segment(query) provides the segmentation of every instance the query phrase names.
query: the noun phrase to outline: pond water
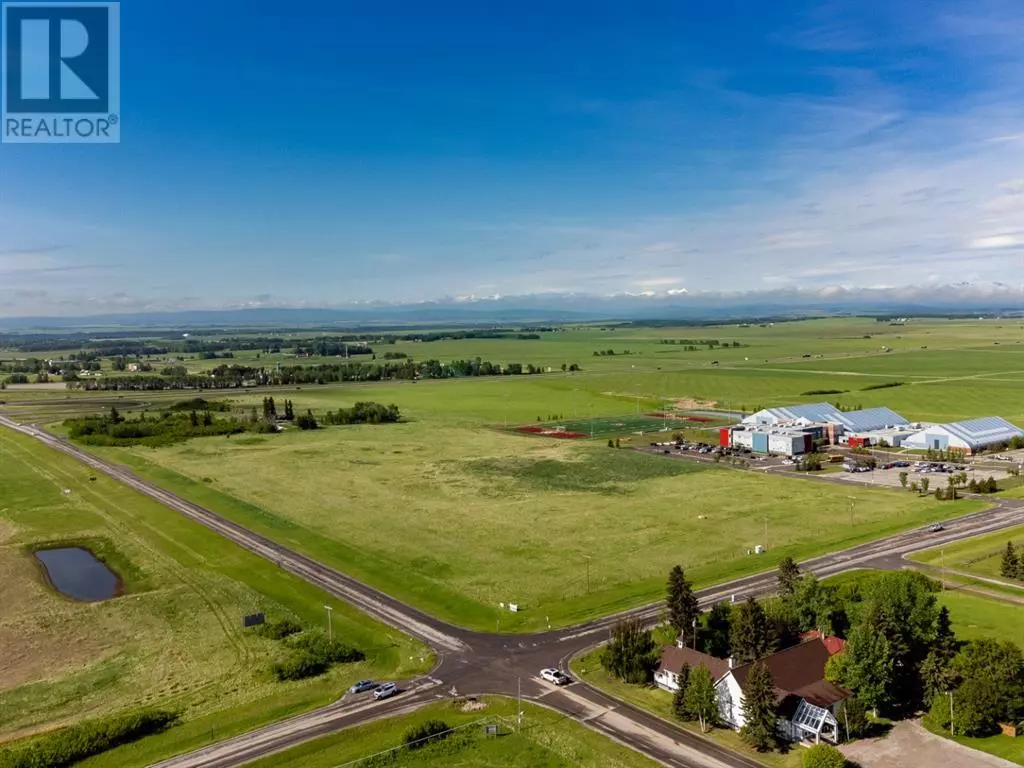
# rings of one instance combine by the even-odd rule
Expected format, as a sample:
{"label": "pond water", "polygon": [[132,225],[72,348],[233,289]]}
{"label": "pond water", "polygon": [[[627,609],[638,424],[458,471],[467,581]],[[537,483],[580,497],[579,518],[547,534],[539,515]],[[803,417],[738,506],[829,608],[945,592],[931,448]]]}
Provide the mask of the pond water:
{"label": "pond water", "polygon": [[39,550],[34,553],[45,569],[51,585],[58,591],[67,596],[80,601],[102,601],[116,596],[121,590],[121,579],[87,549],[75,547],[50,549]]}

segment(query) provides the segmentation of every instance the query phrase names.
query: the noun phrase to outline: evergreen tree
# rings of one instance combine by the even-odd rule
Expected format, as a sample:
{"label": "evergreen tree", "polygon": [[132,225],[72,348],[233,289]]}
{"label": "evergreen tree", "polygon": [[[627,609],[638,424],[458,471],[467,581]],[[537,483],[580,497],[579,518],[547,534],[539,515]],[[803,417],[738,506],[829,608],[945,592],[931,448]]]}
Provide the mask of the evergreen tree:
{"label": "evergreen tree", "polygon": [[717,696],[712,676],[708,668],[704,666],[698,666],[689,675],[688,684],[683,697],[683,707],[690,717],[697,719],[701,727],[702,732],[706,733],[718,723],[719,715]]}
{"label": "evergreen tree", "polygon": [[294,419],[294,412],[293,405],[292,401],[289,399],[285,401],[285,414],[284,418],[289,421]]}
{"label": "evergreen tree", "polygon": [[786,596],[792,595],[795,590],[801,575],[800,569],[792,557],[788,556],[778,563],[778,574],[779,591],[781,595]]}
{"label": "evergreen tree", "polygon": [[706,628],[703,634],[703,651],[708,654],[720,658],[727,658],[731,652],[731,627],[733,612],[729,603],[720,602],[713,605],[707,615]]}
{"label": "evergreen tree", "polygon": [[198,417],[196,411],[190,411],[190,423],[193,428],[198,427]]}
{"label": "evergreen tree", "polygon": [[683,664],[680,670],[679,675],[678,688],[674,694],[673,699],[673,713],[679,720],[689,720],[691,716],[685,705],[685,698],[688,686],[691,670],[688,665]]}
{"label": "evergreen tree", "polygon": [[202,422],[203,426],[212,426],[213,422],[212,416],[208,410],[203,413]]}
{"label": "evergreen tree", "polygon": [[276,417],[277,413],[274,399],[272,396],[267,398],[267,405],[268,415],[271,417]]}
{"label": "evergreen tree", "polygon": [[748,673],[742,704],[744,723],[740,732],[744,741],[759,752],[769,751],[776,744],[776,718],[774,685],[770,670],[762,663],[758,662],[753,664]]}
{"label": "evergreen tree", "polygon": [[1001,575],[1006,578],[1020,578],[1021,574],[1021,560],[1016,550],[1012,541],[1008,541],[1002,557],[1000,571]]}
{"label": "evergreen tree", "polygon": [[774,641],[770,624],[763,608],[753,597],[749,597],[736,611],[732,621],[730,639],[732,654],[736,660],[742,663],[758,660],[773,650]]}
{"label": "evergreen tree", "polygon": [[695,631],[694,625],[699,613],[698,601],[693,592],[692,585],[685,577],[684,570],[677,565],[672,568],[669,576],[668,585],[667,605],[669,622],[679,636],[684,645],[692,645]]}

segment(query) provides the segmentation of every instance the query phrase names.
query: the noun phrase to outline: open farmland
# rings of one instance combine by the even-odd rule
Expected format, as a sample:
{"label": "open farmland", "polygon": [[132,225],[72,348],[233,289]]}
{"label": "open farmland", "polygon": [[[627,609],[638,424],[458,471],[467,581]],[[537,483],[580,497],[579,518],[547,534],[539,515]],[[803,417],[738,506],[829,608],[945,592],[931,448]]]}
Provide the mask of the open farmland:
{"label": "open farmland", "polygon": [[[335,428],[235,440],[212,437],[158,450],[103,449],[104,454],[128,464],[158,482],[444,618],[481,629],[522,630],[576,621],[662,596],[665,572],[680,562],[703,584],[771,566],[746,552],[766,540],[775,558],[789,553],[799,557],[979,507],[977,502],[940,503],[903,492],[846,488],[823,483],[723,469],[610,448],[588,441],[556,441],[455,426],[425,416],[399,425]],[[498,603],[511,601],[523,606],[519,614],[500,613]]]}
{"label": "open farmland", "polygon": [[[139,706],[165,707],[183,713],[183,725],[112,753],[115,765],[143,765],[171,753],[334,699],[345,683],[367,674],[413,673],[428,666],[425,649],[196,524],[105,477],[90,475],[88,468],[25,437],[0,429],[0,653],[0,741]],[[300,683],[274,683],[268,665],[282,653],[278,644],[242,630],[241,616],[259,609],[272,618],[291,617],[308,626],[321,626],[325,601],[335,605],[335,632],[367,652],[365,663],[337,667],[323,677]],[[41,543],[88,546],[122,577],[124,595],[87,604],[62,597],[46,584],[30,550]]]}

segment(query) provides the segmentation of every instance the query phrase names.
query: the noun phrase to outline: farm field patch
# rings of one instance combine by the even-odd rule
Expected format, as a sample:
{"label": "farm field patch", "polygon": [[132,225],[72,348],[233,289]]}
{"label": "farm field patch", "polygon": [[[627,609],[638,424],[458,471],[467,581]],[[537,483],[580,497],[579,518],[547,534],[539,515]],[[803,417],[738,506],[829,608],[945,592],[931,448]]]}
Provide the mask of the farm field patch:
{"label": "farm field patch", "polygon": [[[414,674],[430,665],[427,650],[185,518],[103,476],[91,475],[88,468],[23,436],[0,429],[0,652],[5,661],[0,672],[0,740],[5,741],[82,720],[146,705],[180,711],[183,724],[118,751],[117,765],[143,765],[171,752],[208,741],[213,737],[330,701],[351,680],[368,674]],[[335,605],[335,632],[366,652],[366,662],[336,667],[324,677],[297,683],[274,683],[268,667],[282,653],[279,645],[242,628],[242,615],[261,610],[270,618],[290,616],[306,626],[322,626],[325,601]],[[123,579],[123,595],[99,602],[78,602],[59,595],[47,585],[30,552],[37,546],[56,543],[88,547]]]}
{"label": "farm field patch", "polygon": [[[576,622],[660,597],[667,569],[680,562],[698,582],[707,583],[771,567],[748,551],[764,543],[774,555],[801,557],[980,508],[981,502],[942,503],[897,491],[846,488],[818,482],[724,469],[581,441],[548,440],[449,425],[442,419],[424,419],[396,425],[336,428],[304,433],[293,430],[257,440],[201,439],[162,449],[102,449],[105,455],[174,490],[437,615],[463,625],[486,630],[519,631]],[[502,612],[498,603],[520,604],[519,613]]]}

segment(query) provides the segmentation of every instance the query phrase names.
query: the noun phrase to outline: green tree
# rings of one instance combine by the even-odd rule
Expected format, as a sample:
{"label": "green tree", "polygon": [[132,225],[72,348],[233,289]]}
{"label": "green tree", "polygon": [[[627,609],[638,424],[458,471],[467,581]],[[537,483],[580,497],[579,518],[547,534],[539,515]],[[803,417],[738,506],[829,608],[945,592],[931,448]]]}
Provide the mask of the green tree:
{"label": "green tree", "polygon": [[667,588],[668,593],[667,598],[668,619],[670,624],[679,636],[684,645],[692,645],[694,637],[695,625],[699,612],[698,600],[693,592],[692,585],[686,578],[682,567],[676,564],[670,572]]}
{"label": "green tree", "polygon": [[901,471],[899,474],[899,480],[903,489],[907,489],[909,475],[907,471]]}
{"label": "green tree", "polygon": [[803,768],[846,768],[847,762],[843,754],[835,747],[831,745],[818,743],[812,746],[805,751],[803,755],[802,764]]}
{"label": "green tree", "polygon": [[706,628],[702,636],[702,646],[705,653],[720,658],[727,658],[731,653],[731,625],[733,613],[730,603],[720,602],[713,605],[707,615]]}
{"label": "green tree", "polygon": [[884,635],[873,631],[868,625],[860,624],[853,629],[843,652],[830,658],[826,665],[826,679],[850,690],[866,705],[876,710],[887,709],[892,699],[890,692],[893,676],[893,662],[890,644]]}
{"label": "green tree", "polygon": [[609,642],[601,654],[601,663],[604,668],[627,683],[642,684],[649,682],[658,661],[655,643],[650,631],[645,628],[643,622],[638,619],[624,619],[617,622],[612,628]]}
{"label": "green tree", "polygon": [[[886,641],[891,662],[891,675],[887,701],[875,697],[874,702],[863,696],[866,703],[883,708],[891,707],[896,714],[915,710],[924,699],[920,676],[921,665],[931,648],[939,612],[935,594],[938,586],[922,574],[915,572],[900,572],[883,575],[870,583],[864,594],[865,599],[856,610],[855,628],[860,630],[861,645],[866,648],[872,647],[871,643],[863,643],[864,636],[874,634]],[[851,632],[851,642],[855,635]]]}
{"label": "green tree", "polygon": [[735,612],[731,625],[730,642],[732,653],[736,660],[742,663],[758,660],[773,650],[774,642],[772,635],[771,625],[763,608],[753,597],[749,597]]}
{"label": "green tree", "polygon": [[749,670],[742,704],[744,723],[740,731],[743,740],[759,752],[769,751],[776,743],[776,716],[773,678],[767,666],[760,662],[755,662]]}
{"label": "green tree", "polygon": [[841,702],[837,711],[836,718],[840,732],[847,741],[864,737],[869,731],[869,722],[867,716],[867,710],[863,703],[856,697],[851,696]]}
{"label": "green tree", "polygon": [[921,490],[922,495],[927,495],[929,489],[930,483],[930,479],[926,477],[922,477],[919,483],[919,486]]}
{"label": "green tree", "polygon": [[683,700],[684,707],[690,717],[698,719],[702,733],[706,733],[717,724],[719,711],[714,681],[708,668],[704,666],[698,666],[690,673],[688,683]]}
{"label": "green tree", "polygon": [[801,575],[799,567],[792,557],[788,556],[779,562],[777,570],[777,575],[780,594],[784,596],[792,595],[795,590]]}
{"label": "green tree", "polygon": [[926,703],[932,702],[935,697],[951,689],[956,683],[956,673],[951,669],[951,664],[957,652],[958,646],[951,624],[948,608],[944,606],[940,609],[936,622],[935,636],[930,649],[921,666],[921,679]]}
{"label": "green tree", "polygon": [[1024,714],[1024,657],[1020,648],[1011,642],[986,638],[968,643],[959,651],[952,663],[952,668],[962,682],[953,694],[954,704],[953,724],[957,735],[982,736],[997,732],[999,722],[1017,722]]}
{"label": "green tree", "polygon": [[820,582],[812,573],[800,578],[793,595],[786,601],[790,603],[800,631],[818,630],[825,634],[843,634],[848,626],[847,612],[839,589],[832,584]]}
{"label": "green tree", "polygon": [[1008,541],[1001,560],[1000,572],[1003,577],[1010,578],[1020,578],[1021,561],[1012,541]]}
{"label": "green tree", "polygon": [[199,422],[197,414],[194,410],[190,412],[190,425],[194,428],[198,427]]}
{"label": "green tree", "polygon": [[673,713],[679,720],[691,720],[690,711],[686,708],[685,697],[691,673],[691,669],[688,664],[683,664],[680,670],[678,678],[678,688],[675,692],[673,698]]}

